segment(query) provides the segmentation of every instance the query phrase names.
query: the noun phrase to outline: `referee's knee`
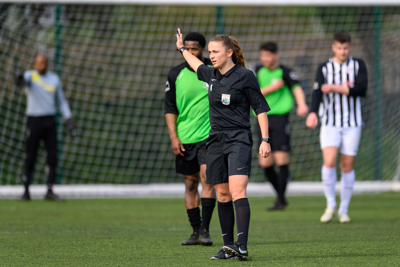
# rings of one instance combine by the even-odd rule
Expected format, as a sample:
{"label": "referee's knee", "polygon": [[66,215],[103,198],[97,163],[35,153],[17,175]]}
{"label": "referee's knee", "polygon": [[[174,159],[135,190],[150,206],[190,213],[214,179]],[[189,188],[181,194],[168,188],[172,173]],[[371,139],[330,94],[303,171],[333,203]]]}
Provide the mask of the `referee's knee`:
{"label": "referee's knee", "polygon": [[231,192],[232,200],[235,201],[238,199],[245,198],[247,198],[247,195],[245,190],[243,191],[235,191]]}
{"label": "referee's knee", "polygon": [[224,189],[220,188],[216,190],[218,198],[218,201],[221,202],[228,202],[232,200],[232,197],[229,191],[229,189]]}

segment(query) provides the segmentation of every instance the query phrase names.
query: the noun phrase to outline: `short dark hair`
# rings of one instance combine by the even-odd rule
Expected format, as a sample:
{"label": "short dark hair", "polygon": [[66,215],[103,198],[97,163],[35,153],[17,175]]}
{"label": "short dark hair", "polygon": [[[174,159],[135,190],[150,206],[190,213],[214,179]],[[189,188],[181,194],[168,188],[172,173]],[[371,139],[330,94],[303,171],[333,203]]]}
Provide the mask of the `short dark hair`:
{"label": "short dark hair", "polygon": [[264,51],[268,51],[273,53],[277,53],[278,51],[278,45],[274,42],[269,42],[271,41],[263,43],[262,43],[259,48],[260,52],[261,50]]}
{"label": "short dark hair", "polygon": [[339,33],[335,33],[334,36],[333,40],[341,43],[341,44],[345,43],[349,43],[350,45],[351,41],[351,37],[348,33],[344,32],[337,32]]}
{"label": "short dark hair", "polygon": [[205,36],[197,32],[192,32],[188,34],[187,34],[184,38],[183,42],[185,43],[187,41],[197,41],[203,49],[206,45],[206,41]]}

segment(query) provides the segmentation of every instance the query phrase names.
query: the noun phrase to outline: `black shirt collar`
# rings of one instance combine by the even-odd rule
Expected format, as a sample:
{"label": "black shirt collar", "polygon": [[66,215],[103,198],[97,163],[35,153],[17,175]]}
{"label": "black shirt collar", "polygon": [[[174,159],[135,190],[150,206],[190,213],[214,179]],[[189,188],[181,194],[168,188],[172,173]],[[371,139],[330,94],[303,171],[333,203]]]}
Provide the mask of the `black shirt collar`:
{"label": "black shirt collar", "polygon": [[218,69],[217,75],[219,79],[223,77],[221,76],[229,77],[231,73],[232,73],[238,68],[241,66],[239,63],[236,63],[235,65],[224,74],[222,75]]}

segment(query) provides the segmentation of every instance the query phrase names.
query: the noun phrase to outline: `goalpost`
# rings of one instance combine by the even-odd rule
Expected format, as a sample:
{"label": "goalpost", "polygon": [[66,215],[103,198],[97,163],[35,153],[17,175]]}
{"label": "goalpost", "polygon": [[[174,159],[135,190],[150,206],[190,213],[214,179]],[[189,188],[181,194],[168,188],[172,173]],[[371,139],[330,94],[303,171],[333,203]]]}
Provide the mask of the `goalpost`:
{"label": "goalpost", "polygon": [[[51,1],[16,0],[0,5],[0,106],[0,185],[20,184],[23,170],[24,152],[24,130],[26,101],[23,91],[17,89],[12,81],[15,72],[30,69],[34,54],[41,52],[48,54],[51,61],[50,69],[59,73],[80,134],[79,138],[71,140],[64,131],[60,132],[60,168],[59,183],[64,184],[140,184],[181,182],[181,177],[175,174],[174,161],[163,113],[164,87],[169,69],[183,61],[175,49],[175,31],[178,26],[185,33],[198,30],[209,39],[216,34],[225,33],[235,36],[243,49],[247,64],[252,68],[258,63],[258,48],[261,42],[272,40],[279,44],[281,63],[295,69],[299,75],[309,103],[317,65],[331,56],[330,46],[333,32],[346,31],[352,35],[354,46],[354,56],[362,58],[366,61],[369,77],[368,95],[363,101],[363,117],[365,124],[355,168],[358,180],[374,180],[393,181],[393,190],[399,190],[400,164],[399,138],[400,134],[400,50],[400,2],[396,0],[330,1],[314,0],[252,1],[232,0],[185,2],[174,0],[95,0]],[[321,155],[317,130],[305,129],[305,118],[299,118],[292,112],[290,116],[292,137],[291,170],[294,181],[318,181],[320,177]],[[46,181],[44,171],[45,159],[44,150],[40,151],[33,182],[41,184]],[[251,182],[263,182],[264,178],[254,153]]]}

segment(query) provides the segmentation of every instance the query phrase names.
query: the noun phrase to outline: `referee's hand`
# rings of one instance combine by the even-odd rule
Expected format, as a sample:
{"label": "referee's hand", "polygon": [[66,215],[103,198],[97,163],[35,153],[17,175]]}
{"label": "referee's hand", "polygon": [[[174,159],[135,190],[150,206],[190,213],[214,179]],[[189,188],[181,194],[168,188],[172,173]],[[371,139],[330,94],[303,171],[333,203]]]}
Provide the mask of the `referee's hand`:
{"label": "referee's hand", "polygon": [[171,146],[173,151],[175,155],[182,156],[184,156],[183,151],[184,153],[185,149],[182,143],[178,137],[174,137],[176,138],[171,139]]}
{"label": "referee's hand", "polygon": [[270,156],[271,152],[271,148],[269,143],[265,142],[261,142],[261,144],[259,148],[259,155],[264,158],[268,158],[266,157]]}
{"label": "referee's hand", "polygon": [[183,47],[184,45],[183,46],[182,34],[180,30],[180,28],[178,28],[175,34],[175,35],[177,39],[176,43],[177,49],[179,49]]}

